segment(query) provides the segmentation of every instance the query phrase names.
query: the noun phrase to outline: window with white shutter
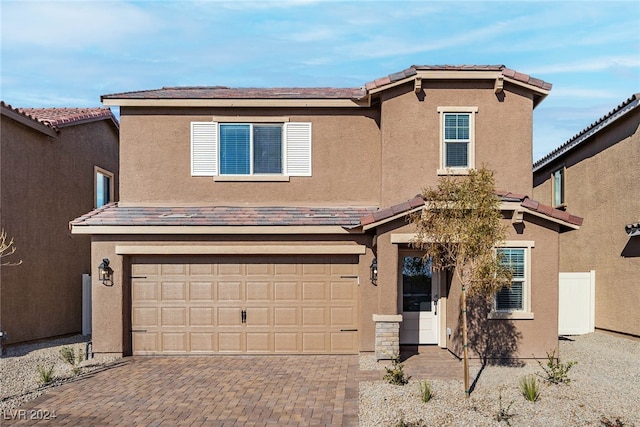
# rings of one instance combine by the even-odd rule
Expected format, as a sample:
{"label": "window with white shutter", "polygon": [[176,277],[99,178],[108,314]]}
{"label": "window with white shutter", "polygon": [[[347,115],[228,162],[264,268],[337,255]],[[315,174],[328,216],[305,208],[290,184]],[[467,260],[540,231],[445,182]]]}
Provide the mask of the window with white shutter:
{"label": "window with white shutter", "polygon": [[192,122],[191,127],[191,176],[225,176],[229,177],[256,176],[311,176],[311,123],[298,122],[276,123],[242,123]]}

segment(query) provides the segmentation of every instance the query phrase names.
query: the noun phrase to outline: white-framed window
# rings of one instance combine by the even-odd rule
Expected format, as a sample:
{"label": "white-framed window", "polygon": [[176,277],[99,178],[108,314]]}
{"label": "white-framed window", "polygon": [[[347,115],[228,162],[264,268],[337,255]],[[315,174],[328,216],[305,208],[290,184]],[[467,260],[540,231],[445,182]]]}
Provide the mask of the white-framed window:
{"label": "white-framed window", "polygon": [[565,177],[566,171],[564,167],[552,172],[552,195],[553,207],[558,208],[565,207]]}
{"label": "white-framed window", "polygon": [[273,123],[205,122],[191,122],[191,176],[249,177],[272,176],[311,176],[311,123],[299,122]]}
{"label": "white-framed window", "polygon": [[511,287],[504,287],[495,294],[494,301],[493,311],[490,317],[497,318],[509,318],[532,319],[534,314],[531,311],[531,253],[534,243],[530,241],[509,241],[495,250],[502,256],[502,262],[512,269],[512,278]]}
{"label": "white-framed window", "polygon": [[96,166],[94,169],[94,191],[95,195],[94,202],[95,208],[101,207],[113,201],[114,197],[114,174]]}
{"label": "white-framed window", "polygon": [[438,174],[466,174],[471,169],[475,168],[475,116],[478,110],[478,107],[438,107],[438,112],[440,116],[440,166],[438,170]]}

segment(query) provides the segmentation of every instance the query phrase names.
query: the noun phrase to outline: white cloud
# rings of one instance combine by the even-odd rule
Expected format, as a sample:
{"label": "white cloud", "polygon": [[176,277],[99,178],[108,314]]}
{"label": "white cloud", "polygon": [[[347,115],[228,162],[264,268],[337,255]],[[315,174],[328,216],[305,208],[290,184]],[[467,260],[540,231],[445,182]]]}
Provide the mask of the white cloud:
{"label": "white cloud", "polygon": [[161,26],[149,13],[133,4],[117,1],[95,1],[87,2],[65,1],[27,1],[19,2],[2,2],[2,34],[3,48],[21,49],[25,46],[38,46],[52,48],[58,51],[78,50],[97,46],[111,50],[121,49],[133,37],[161,30]]}

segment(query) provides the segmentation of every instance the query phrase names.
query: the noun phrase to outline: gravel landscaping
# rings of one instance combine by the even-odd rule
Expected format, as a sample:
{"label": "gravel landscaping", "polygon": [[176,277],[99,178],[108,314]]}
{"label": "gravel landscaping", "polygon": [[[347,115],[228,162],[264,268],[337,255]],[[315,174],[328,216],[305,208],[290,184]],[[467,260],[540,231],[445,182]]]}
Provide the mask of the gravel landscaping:
{"label": "gravel landscaping", "polygon": [[[469,398],[465,398],[462,381],[431,380],[427,378],[412,378],[406,386],[395,386],[382,381],[360,382],[359,405],[360,427],[383,426],[498,426],[502,425],[521,426],[629,426],[640,425],[640,341],[601,333],[572,337],[560,341],[560,362],[578,361],[569,371],[570,384],[547,384],[539,375],[540,399],[535,403],[525,400],[519,389],[519,378],[529,374],[545,374],[539,365],[534,362],[521,367],[487,366],[482,372],[474,390]],[[419,380],[429,380],[435,395],[431,401],[422,403],[419,391]],[[360,369],[381,369],[374,361],[360,360]],[[472,380],[477,376],[480,366],[472,366],[469,373]]]}
{"label": "gravel landscaping", "polygon": [[[74,336],[22,345],[6,347],[6,353],[0,359],[0,410],[4,411],[16,408],[24,402],[34,399],[42,394],[48,389],[68,381],[76,379],[95,371],[103,368],[113,361],[108,359],[94,360],[86,360],[76,366],[77,370],[74,373],[74,367],[61,358],[60,351],[64,346],[72,349],[74,354],[85,353],[88,338],[81,335]],[[45,385],[40,378],[38,367],[49,368],[53,366],[52,381]]]}

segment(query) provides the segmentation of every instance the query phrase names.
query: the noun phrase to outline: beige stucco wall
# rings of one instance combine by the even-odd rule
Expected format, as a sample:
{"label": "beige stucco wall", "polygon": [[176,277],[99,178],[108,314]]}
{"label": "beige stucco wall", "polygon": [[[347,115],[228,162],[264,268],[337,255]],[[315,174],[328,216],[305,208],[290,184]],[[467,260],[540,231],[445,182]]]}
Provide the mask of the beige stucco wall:
{"label": "beige stucco wall", "polygon": [[640,237],[629,238],[624,229],[624,225],[640,221],[640,200],[637,196],[640,179],[640,108],[597,134],[579,148],[536,173],[534,196],[541,201],[551,203],[551,173],[562,165],[566,166],[565,197],[567,211],[584,218],[584,222],[579,231],[560,235],[560,272],[579,272],[595,270],[596,280],[595,311],[595,327],[612,331],[640,336],[640,313],[636,307],[640,298]]}
{"label": "beige stucco wall", "polygon": [[[531,310],[534,319],[489,319],[487,309],[482,304],[469,300],[468,310],[469,316],[469,347],[471,357],[478,358],[480,353],[486,354],[488,358],[545,358],[547,352],[558,348],[558,262],[557,258],[558,244],[558,233],[556,224],[525,214],[524,229],[510,224],[510,220],[506,219],[505,223],[508,227],[507,240],[519,240],[534,241],[534,246],[531,250]],[[462,356],[462,341],[459,303],[461,295],[461,287],[454,275],[450,289],[447,310],[446,327],[451,328],[452,333],[447,342],[447,348],[455,354]]]}
{"label": "beige stucco wall", "polygon": [[94,209],[94,165],[118,174],[118,132],[108,120],[61,128],[58,138],[47,136],[2,115],[1,132],[1,225],[14,240],[17,251],[12,259],[21,259],[23,264],[13,267],[2,267],[0,275],[0,326],[8,335],[7,344],[78,332],[82,329],[82,273],[91,273],[90,256],[90,237],[70,234],[69,221]]}
{"label": "beige stucco wall", "polygon": [[[148,110],[122,107],[121,112],[121,178],[120,199],[123,204],[206,205],[216,204],[253,205],[345,205],[376,206],[379,199],[380,165],[380,142],[377,111],[373,109],[259,109],[220,109]],[[190,123],[196,121],[211,121],[213,116],[247,117],[247,123],[254,116],[288,117],[291,121],[312,122],[312,177],[291,177],[289,182],[214,182],[212,177],[190,177]]]}
{"label": "beige stucco wall", "polygon": [[532,115],[533,103],[531,93],[518,87],[507,84],[502,94],[494,94],[493,81],[423,81],[424,93],[416,95],[412,82],[389,90],[382,94],[381,119],[382,143],[381,206],[388,206],[411,198],[422,191],[425,186],[432,186],[437,183],[440,158],[440,115],[437,107],[477,107],[475,118],[475,149],[476,167],[486,164],[495,174],[496,188],[517,193],[532,194],[531,164],[532,160]]}

